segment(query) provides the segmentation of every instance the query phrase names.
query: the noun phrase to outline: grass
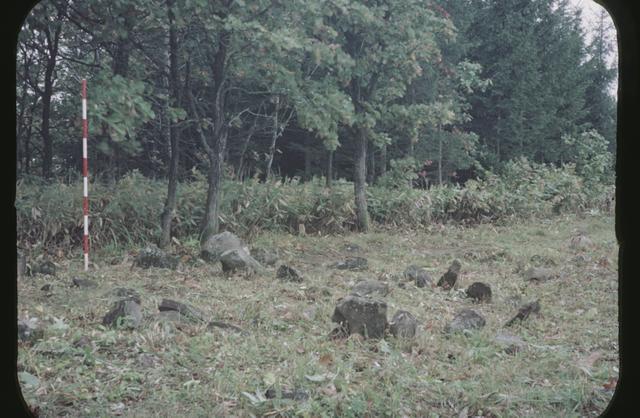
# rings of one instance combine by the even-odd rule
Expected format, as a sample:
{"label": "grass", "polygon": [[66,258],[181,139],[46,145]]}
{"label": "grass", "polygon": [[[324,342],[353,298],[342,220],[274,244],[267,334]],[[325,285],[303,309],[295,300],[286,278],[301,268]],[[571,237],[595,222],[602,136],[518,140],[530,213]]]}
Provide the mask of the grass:
{"label": "grass", "polygon": [[[45,330],[44,338],[32,345],[20,343],[18,368],[38,378],[39,384],[22,387],[26,401],[44,416],[345,416],[405,416],[562,417],[599,416],[613,395],[604,387],[618,377],[617,250],[612,216],[588,215],[525,221],[497,226],[486,224],[471,228],[435,225],[419,231],[380,229],[367,234],[295,236],[283,233],[262,233],[250,245],[279,248],[281,260],[305,274],[303,283],[286,283],[275,279],[275,269],[252,279],[223,276],[219,266],[197,262],[197,244],[188,242],[173,250],[184,257],[179,271],[131,268],[134,250],[120,252],[112,248],[92,256],[98,266],[88,275],[100,285],[89,289],[69,288],[72,276],[83,275],[81,257],[60,260],[58,277],[39,276],[19,280],[19,318],[37,317]],[[410,311],[419,320],[419,333],[413,341],[348,339],[335,341],[327,337],[334,325],[330,320],[335,303],[360,278],[377,278],[388,281],[393,291],[386,297],[389,319],[398,308]],[[116,287],[130,287],[142,294],[143,325],[135,331],[105,329],[99,323],[113,300],[108,291]],[[187,302],[202,310],[210,319],[232,323],[248,331],[247,335],[196,324],[177,324],[157,319],[157,304],[165,297]],[[463,263],[458,288],[448,292],[436,288],[398,287],[396,277],[411,263],[425,267],[436,281],[455,257]],[[528,347],[514,355],[508,355],[492,340],[503,324],[517,312],[517,301],[526,302],[539,298],[542,312],[509,330],[526,341]],[[459,308],[473,308],[485,317],[488,325],[471,335],[444,335],[443,328]],[[519,273],[533,264],[549,266],[561,274],[561,278],[537,284],[524,282]],[[464,298],[463,289],[477,280],[490,284],[493,292],[493,303],[477,305]],[[326,267],[348,255],[365,256],[370,263],[367,271],[347,272]],[[262,396],[268,387],[306,390],[307,400],[267,399]],[[585,252],[570,248],[568,243],[578,230],[584,230],[595,244]],[[86,347],[74,347],[74,342],[85,335],[91,343]],[[357,244],[362,250],[351,254],[344,249],[347,244]],[[46,283],[54,284],[50,296],[39,289]]]}

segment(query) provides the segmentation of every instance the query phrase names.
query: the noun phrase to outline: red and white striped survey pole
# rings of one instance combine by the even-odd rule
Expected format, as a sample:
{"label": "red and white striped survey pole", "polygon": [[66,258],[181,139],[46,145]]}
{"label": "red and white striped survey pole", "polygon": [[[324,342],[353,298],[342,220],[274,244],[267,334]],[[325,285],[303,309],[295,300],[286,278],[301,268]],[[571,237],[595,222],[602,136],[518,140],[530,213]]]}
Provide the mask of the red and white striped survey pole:
{"label": "red and white striped survey pole", "polygon": [[87,144],[88,132],[87,109],[86,79],[82,79],[82,117],[83,135],[82,139],[83,161],[83,215],[84,227],[83,242],[84,264],[84,270],[88,272],[89,260],[89,213],[88,190],[88,159]]}

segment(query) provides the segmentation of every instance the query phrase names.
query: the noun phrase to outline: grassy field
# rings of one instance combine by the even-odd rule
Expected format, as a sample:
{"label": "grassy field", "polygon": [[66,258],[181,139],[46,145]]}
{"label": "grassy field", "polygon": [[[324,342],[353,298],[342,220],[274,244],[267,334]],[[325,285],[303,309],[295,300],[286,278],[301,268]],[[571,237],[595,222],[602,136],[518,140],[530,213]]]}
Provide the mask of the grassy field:
{"label": "grassy field", "polygon": [[[276,280],[274,267],[256,278],[224,277],[219,266],[198,261],[196,243],[186,242],[174,248],[184,261],[178,270],[132,268],[134,252],[105,251],[91,255],[97,266],[87,275],[82,274],[82,259],[58,260],[58,275],[19,279],[19,318],[36,318],[45,335],[33,344],[20,343],[18,368],[26,401],[43,416],[286,416],[563,417],[598,416],[610,401],[618,374],[617,246],[612,216],[586,215],[468,228],[441,225],[420,231],[378,230],[371,233],[334,236],[298,236],[271,233],[257,236],[250,246],[278,248],[281,260],[304,273],[302,284]],[[389,337],[377,342],[354,337],[336,341],[327,337],[334,326],[330,321],[336,302],[360,278],[375,278],[389,282],[392,291],[386,298],[389,320],[398,308],[410,311],[419,321],[418,335],[410,342]],[[114,299],[109,293],[116,287],[129,287],[140,292],[144,319],[140,328],[133,330],[103,328],[101,321]],[[246,333],[185,322],[173,322],[159,318],[157,305],[162,298],[171,298],[200,308],[209,318],[240,326]],[[398,276],[410,264],[424,266],[436,281],[456,257],[463,264],[457,290],[445,291],[436,287],[418,288],[410,282],[400,288]],[[508,329],[527,343],[517,354],[507,354],[494,338],[522,303],[540,299],[541,312]],[[486,317],[487,326],[471,334],[446,335],[442,330],[460,308],[472,308]],[[494,295],[491,303],[475,304],[464,297],[464,289],[476,280],[490,284]],[[368,258],[369,270],[356,272],[331,269],[327,265],[351,255]],[[560,277],[541,283],[526,282],[520,273],[530,266],[549,266]],[[571,248],[570,241],[581,230],[594,244],[583,250]],[[73,276],[86,276],[98,283],[96,288],[70,287]],[[267,398],[264,392],[270,387],[280,394],[295,391],[297,399]],[[46,283],[53,284],[50,291],[40,290]],[[355,243],[357,251],[345,249]]]}

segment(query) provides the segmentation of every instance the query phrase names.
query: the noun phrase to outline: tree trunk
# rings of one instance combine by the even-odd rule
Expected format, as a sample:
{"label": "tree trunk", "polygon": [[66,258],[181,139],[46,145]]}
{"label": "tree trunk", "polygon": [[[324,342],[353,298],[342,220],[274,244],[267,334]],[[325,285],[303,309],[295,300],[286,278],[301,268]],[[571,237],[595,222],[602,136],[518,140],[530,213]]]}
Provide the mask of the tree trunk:
{"label": "tree trunk", "polygon": [[373,143],[368,143],[368,151],[367,155],[368,159],[367,164],[367,174],[366,176],[368,185],[372,185],[375,180],[375,152],[374,148]]}
{"label": "tree trunk", "polygon": [[358,230],[362,232],[368,232],[369,228],[369,221],[366,197],[366,157],[367,139],[363,128],[356,128],[356,140],[354,178],[355,206],[356,205],[357,224]]}
{"label": "tree trunk", "polygon": [[276,147],[276,143],[278,136],[278,117],[279,113],[280,101],[278,95],[275,98],[275,112],[273,118],[273,128],[272,137],[269,149],[269,153],[267,165],[265,181],[268,183],[271,177],[271,172],[275,151]]}
{"label": "tree trunk", "polygon": [[384,176],[386,174],[387,158],[387,145],[383,145],[381,149],[379,167],[380,165],[380,176]]}
{"label": "tree trunk", "polygon": [[218,42],[218,49],[214,57],[213,67],[214,97],[213,115],[214,127],[212,142],[207,150],[210,164],[208,175],[208,189],[204,220],[201,236],[201,245],[205,243],[211,235],[218,234],[219,224],[220,190],[223,158],[226,145],[227,133],[224,113],[225,109],[225,94],[224,90],[226,79],[225,75],[226,69],[227,50],[230,40],[230,34],[223,30],[220,34]]}
{"label": "tree trunk", "polygon": [[[159,248],[165,248],[169,246],[171,238],[171,223],[175,215],[177,187],[177,177],[178,171],[180,150],[179,145],[179,131],[173,122],[169,117],[169,139],[171,155],[168,178],[168,185],[167,196],[161,218],[161,235],[159,243]],[[169,25],[169,72],[168,87],[170,96],[169,102],[173,101],[176,105],[180,102],[179,95],[180,88],[179,85],[177,56],[178,50],[176,29],[174,23],[173,4],[173,0],[167,0],[166,4],[167,6]]]}
{"label": "tree trunk", "polygon": [[439,146],[438,153],[438,176],[439,184],[441,187],[443,183],[442,168],[442,136],[439,132],[438,135],[438,148]]}
{"label": "tree trunk", "polygon": [[330,189],[332,188],[333,172],[333,158],[334,152],[333,150],[329,150],[327,154],[327,158],[326,179],[326,187]]}

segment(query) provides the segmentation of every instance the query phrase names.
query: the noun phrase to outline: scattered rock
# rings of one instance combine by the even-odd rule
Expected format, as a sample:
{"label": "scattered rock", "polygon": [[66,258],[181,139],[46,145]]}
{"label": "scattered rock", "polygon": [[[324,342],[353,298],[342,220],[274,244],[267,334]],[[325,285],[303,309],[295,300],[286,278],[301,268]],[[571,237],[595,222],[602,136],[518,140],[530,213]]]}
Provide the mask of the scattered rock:
{"label": "scattered rock", "polygon": [[581,234],[571,238],[570,243],[570,248],[578,250],[585,250],[591,248],[594,244],[592,240],[588,237],[585,235]]}
{"label": "scattered rock", "polygon": [[475,301],[480,302],[490,302],[492,297],[492,293],[491,289],[489,285],[481,282],[475,282],[468,287],[466,291],[467,296]]}
{"label": "scattered rock", "polygon": [[339,299],[331,320],[340,324],[346,331],[349,335],[357,333],[370,338],[382,338],[387,324],[386,317],[387,306],[385,302],[369,298],[365,298],[353,295],[350,295],[343,298]]}
{"label": "scattered rock", "polygon": [[349,252],[360,252],[362,251],[362,247],[359,246],[359,245],[351,243],[348,243],[344,245],[344,249]]}
{"label": "scattered rock", "polygon": [[52,291],[52,284],[48,283],[46,284],[44,284],[40,289],[41,291],[48,292]]}
{"label": "scattered rock", "polygon": [[242,242],[236,235],[228,231],[224,231],[224,232],[210,236],[205,242],[201,244],[201,258],[209,262],[214,263],[219,261],[222,254],[227,251],[235,249],[244,249]]}
{"label": "scattered rock", "polygon": [[531,313],[539,313],[540,307],[539,300],[535,300],[537,301],[531,302],[526,304],[521,307],[516,315],[505,324],[505,328],[511,326],[517,320],[521,321],[525,320],[529,317]]}
{"label": "scattered rock", "polygon": [[342,270],[365,270],[368,266],[368,262],[366,258],[360,257],[348,257],[343,261],[337,262],[330,265],[330,267]]}
{"label": "scattered rock", "polygon": [[485,326],[486,321],[481,315],[474,311],[470,309],[462,309],[456,314],[451,322],[445,326],[445,332],[449,333],[454,332],[461,332],[468,331],[481,328]]}
{"label": "scattered rock", "polygon": [[545,281],[550,280],[558,276],[552,269],[541,267],[532,267],[523,272],[523,276],[525,281]]}
{"label": "scattered rock", "polygon": [[299,282],[303,281],[302,275],[298,271],[292,267],[282,264],[278,269],[276,274],[276,278],[284,281]]}
{"label": "scattered rock", "polygon": [[168,255],[166,252],[154,245],[149,245],[141,250],[134,260],[133,265],[137,267],[144,268],[156,267],[161,268],[176,269],[179,263],[179,259],[176,257]]}
{"label": "scattered rock", "polygon": [[264,396],[268,399],[273,399],[277,398],[282,399],[289,399],[299,401],[303,401],[308,399],[310,395],[306,390],[301,388],[287,389],[282,389],[279,391],[274,388],[270,388],[266,390]]}
{"label": "scattered rock", "polygon": [[162,299],[161,303],[157,306],[160,312],[171,311],[176,311],[182,316],[188,319],[195,321],[200,321],[205,322],[205,315],[198,309],[190,305],[169,299]]}
{"label": "scattered rock", "polygon": [[142,314],[140,304],[132,300],[128,299],[126,300],[122,300],[115,302],[112,308],[104,317],[102,323],[106,326],[118,326],[118,324],[130,329],[138,327],[142,320]]}
{"label": "scattered rock", "polygon": [[417,287],[423,288],[432,283],[432,278],[425,269],[415,265],[411,265],[403,272],[403,276],[407,279],[415,281]]}
{"label": "scattered rock", "polygon": [[390,332],[393,336],[403,338],[412,338],[416,335],[417,322],[416,318],[412,314],[407,311],[403,310],[398,310],[394,315],[389,325]]}
{"label": "scattered rock", "polygon": [[130,299],[140,304],[141,302],[141,296],[136,290],[128,288],[118,287],[120,288],[114,288],[110,293],[112,296],[123,299]]}
{"label": "scattered rock", "polygon": [[55,276],[56,274],[57,268],[55,264],[51,261],[47,260],[37,265],[33,268],[33,273],[36,274],[48,275]]}
{"label": "scattered rock", "polygon": [[255,248],[251,250],[251,254],[255,260],[264,265],[270,266],[274,266],[278,260],[279,256],[277,250],[273,249]]}
{"label": "scattered rock", "polygon": [[73,277],[72,280],[72,287],[88,288],[92,288],[97,287],[97,283],[91,280],[83,278],[77,277]]}
{"label": "scattered rock", "polygon": [[458,260],[454,260],[448,269],[443,275],[438,282],[437,286],[441,287],[444,289],[449,289],[453,288],[458,278],[459,272],[460,274],[461,264]]}
{"label": "scattered rock", "polygon": [[504,348],[505,353],[510,354],[514,354],[520,351],[525,347],[526,343],[518,336],[503,332],[499,332],[495,337],[493,341]]}
{"label": "scattered rock", "polygon": [[389,294],[389,284],[376,280],[363,280],[354,285],[352,289],[350,294],[358,296],[367,297],[374,296],[372,295],[383,297]]}
{"label": "scattered rock", "polygon": [[259,272],[263,269],[259,262],[252,257],[244,248],[237,248],[235,249],[227,250],[220,255],[220,260],[223,272],[228,273],[232,273],[238,271],[254,272]]}
{"label": "scattered rock", "polygon": [[31,320],[18,320],[18,337],[19,341],[32,343],[43,338],[44,332],[42,328],[36,326],[35,322]]}
{"label": "scattered rock", "polygon": [[232,330],[240,333],[243,335],[248,335],[248,332],[237,326],[223,322],[219,321],[210,321],[207,325],[207,329],[219,328]]}

